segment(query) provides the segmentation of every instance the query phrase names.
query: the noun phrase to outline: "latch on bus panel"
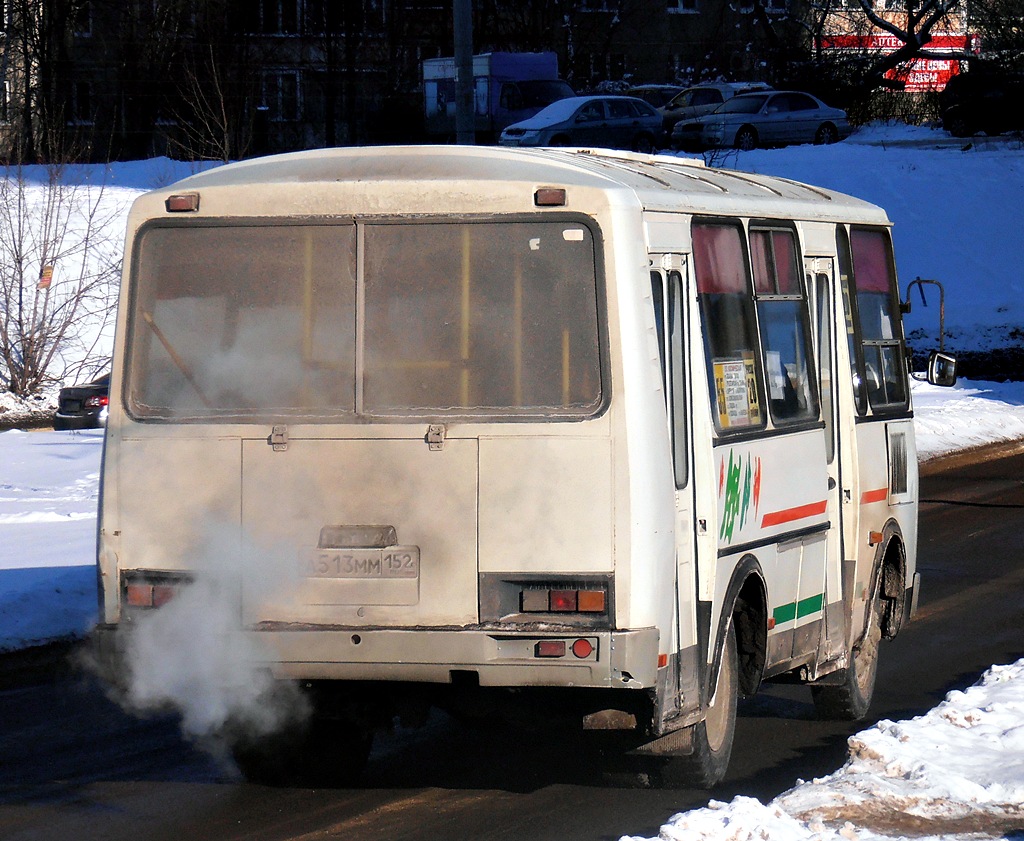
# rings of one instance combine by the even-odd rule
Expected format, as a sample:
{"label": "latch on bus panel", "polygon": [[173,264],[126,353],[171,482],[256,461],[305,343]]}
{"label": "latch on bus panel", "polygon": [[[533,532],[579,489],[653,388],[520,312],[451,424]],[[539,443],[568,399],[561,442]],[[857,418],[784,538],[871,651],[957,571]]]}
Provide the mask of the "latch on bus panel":
{"label": "latch on bus panel", "polygon": [[427,441],[429,450],[434,451],[439,451],[443,449],[446,430],[445,424],[429,424],[425,440]]}
{"label": "latch on bus panel", "polygon": [[282,452],[288,450],[288,433],[287,426],[283,425],[276,425],[272,427],[272,432],[268,440],[274,452]]}

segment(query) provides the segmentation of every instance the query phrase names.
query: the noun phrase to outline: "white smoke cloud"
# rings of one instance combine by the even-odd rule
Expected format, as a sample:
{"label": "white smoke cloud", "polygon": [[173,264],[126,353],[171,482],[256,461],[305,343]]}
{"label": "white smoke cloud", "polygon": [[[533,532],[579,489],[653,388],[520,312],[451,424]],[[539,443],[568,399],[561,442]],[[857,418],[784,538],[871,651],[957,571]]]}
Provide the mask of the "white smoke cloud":
{"label": "white smoke cloud", "polygon": [[292,591],[298,580],[298,563],[280,563],[290,555],[248,547],[241,552],[231,548],[231,540],[219,538],[217,531],[207,530],[206,538],[200,537],[194,581],[180,588],[174,598],[159,608],[136,612],[130,621],[120,623],[121,673],[116,676],[118,703],[136,714],[177,711],[183,735],[220,758],[226,756],[231,742],[241,739],[249,743],[305,721],[311,713],[309,701],[295,683],[274,679],[266,665],[272,659],[253,635],[241,633],[243,579],[246,583],[246,598],[259,599]]}

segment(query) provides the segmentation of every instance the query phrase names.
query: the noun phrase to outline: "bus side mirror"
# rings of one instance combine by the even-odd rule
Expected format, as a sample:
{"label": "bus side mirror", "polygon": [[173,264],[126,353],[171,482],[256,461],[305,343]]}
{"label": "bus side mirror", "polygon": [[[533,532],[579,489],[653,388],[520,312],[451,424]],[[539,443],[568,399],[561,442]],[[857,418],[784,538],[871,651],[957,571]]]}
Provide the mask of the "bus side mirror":
{"label": "bus side mirror", "polygon": [[933,385],[947,387],[955,385],[957,378],[956,369],[957,365],[956,358],[948,354],[938,351],[932,351],[929,357],[927,368],[927,382]]}

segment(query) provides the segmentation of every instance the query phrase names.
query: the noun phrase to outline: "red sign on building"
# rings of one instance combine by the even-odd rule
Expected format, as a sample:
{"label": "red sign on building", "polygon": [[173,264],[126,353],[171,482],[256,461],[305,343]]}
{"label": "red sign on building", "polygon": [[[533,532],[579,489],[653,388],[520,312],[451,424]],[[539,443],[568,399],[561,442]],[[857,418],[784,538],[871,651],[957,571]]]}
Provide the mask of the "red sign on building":
{"label": "red sign on building", "polygon": [[[906,91],[917,92],[942,89],[951,77],[960,73],[960,61],[951,59],[918,58],[886,73],[886,78],[903,84]],[[871,52],[891,52],[903,46],[903,41],[891,34],[849,35],[823,36],[821,44],[823,50]],[[933,34],[926,47],[933,50],[966,52],[974,43],[971,36],[946,33]]]}

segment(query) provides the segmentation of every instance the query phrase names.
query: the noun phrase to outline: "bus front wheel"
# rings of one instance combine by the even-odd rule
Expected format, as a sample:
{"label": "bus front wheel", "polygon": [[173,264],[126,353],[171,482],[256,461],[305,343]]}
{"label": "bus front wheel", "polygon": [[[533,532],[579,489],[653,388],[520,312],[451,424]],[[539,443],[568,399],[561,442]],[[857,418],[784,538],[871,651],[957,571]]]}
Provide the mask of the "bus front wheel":
{"label": "bus front wheel", "polygon": [[849,664],[841,684],[812,686],[812,698],[819,718],[830,720],[859,720],[866,716],[872,700],[877,671],[879,646],[882,636],[882,602],[877,595],[873,597],[868,616],[869,625],[862,640],[851,652]]}

